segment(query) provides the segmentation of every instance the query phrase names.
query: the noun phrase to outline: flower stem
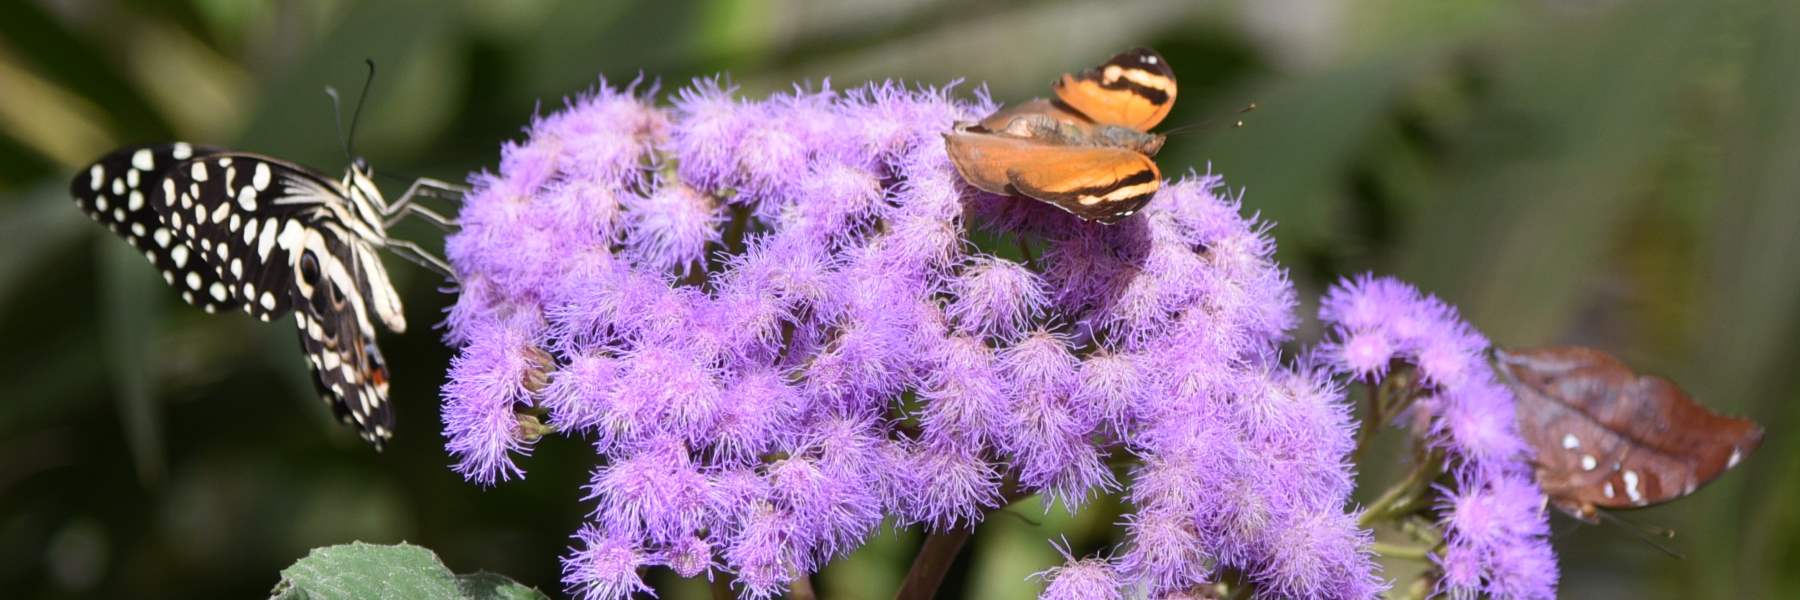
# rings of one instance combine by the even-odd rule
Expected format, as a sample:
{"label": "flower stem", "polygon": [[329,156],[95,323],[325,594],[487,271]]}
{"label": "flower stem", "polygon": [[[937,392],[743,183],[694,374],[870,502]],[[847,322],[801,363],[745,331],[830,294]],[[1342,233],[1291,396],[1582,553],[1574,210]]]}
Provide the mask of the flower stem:
{"label": "flower stem", "polygon": [[1361,457],[1369,441],[1384,420],[1382,401],[1380,396],[1378,383],[1369,382],[1364,385],[1367,394],[1369,405],[1369,415],[1359,428],[1355,447],[1351,456],[1351,463],[1359,463]]}
{"label": "flower stem", "polygon": [[[926,600],[934,597],[938,588],[962,548],[973,534],[976,524],[969,524],[968,527],[930,533],[916,556],[896,596],[896,600]],[[1001,500],[994,510],[1001,510],[1033,494],[1019,486],[1016,476],[1008,476],[1002,483],[1000,494]]]}
{"label": "flower stem", "polygon": [[1430,549],[1420,546],[1375,542],[1370,545],[1372,550],[1385,557],[1401,559],[1422,561],[1427,560],[1430,554]]}
{"label": "flower stem", "polygon": [[965,528],[958,528],[932,533],[927,537],[896,595],[896,600],[927,600],[932,598],[961,549],[972,535],[974,529],[972,525]]}
{"label": "flower stem", "polygon": [[1417,508],[1416,504],[1429,482],[1436,478],[1441,471],[1443,450],[1429,450],[1417,460],[1413,468],[1406,478],[1390,487],[1375,501],[1370,504],[1359,519],[1359,526],[1367,527],[1377,522],[1399,515],[1406,514]]}
{"label": "flower stem", "polygon": [[814,589],[809,575],[802,573],[789,584],[789,589],[787,595],[787,600],[817,600],[817,595]]}

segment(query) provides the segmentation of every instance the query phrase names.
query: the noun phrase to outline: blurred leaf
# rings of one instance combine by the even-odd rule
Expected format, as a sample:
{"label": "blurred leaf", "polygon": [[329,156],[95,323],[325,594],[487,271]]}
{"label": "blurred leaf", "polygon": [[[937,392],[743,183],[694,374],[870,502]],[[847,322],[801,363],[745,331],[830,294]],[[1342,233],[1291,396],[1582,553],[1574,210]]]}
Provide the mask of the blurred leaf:
{"label": "blurred leaf", "polygon": [[0,95],[0,125],[4,125],[7,135],[65,167],[73,167],[98,156],[113,141],[108,133],[98,125],[102,114],[96,106],[68,92],[24,69],[0,47],[0,88],[7,91]]}
{"label": "blurred leaf", "polygon": [[68,250],[79,239],[90,232],[81,215],[67,195],[66,185],[58,180],[33,187],[28,193],[20,195],[18,201],[0,204],[0,315],[6,314],[14,294],[28,293],[32,287],[24,284],[23,278],[32,273],[51,256]]}
{"label": "blurred leaf", "polygon": [[250,83],[243,68],[229,60],[186,31],[166,25],[145,24],[131,42],[127,53],[133,77],[162,113],[172,121],[180,137],[199,140],[217,140],[240,128]]}
{"label": "blurred leaf", "polygon": [[[167,122],[106,56],[106,42],[117,39],[119,28],[128,28],[138,16],[73,9],[75,27],[53,18],[39,2],[0,2],[0,39],[5,39],[7,48],[35,67],[53,82],[84,98],[105,104],[114,118],[111,122],[95,124],[115,129],[121,139],[133,140],[166,137],[169,131]],[[82,28],[96,30],[92,33],[77,30]]]}
{"label": "blurred leaf", "polygon": [[483,599],[513,599],[548,598],[537,591],[497,575],[482,573],[460,577],[456,576],[429,550],[408,544],[375,545],[356,543],[314,549],[309,555],[281,572],[281,579],[270,596],[284,600],[321,600],[339,598],[375,599],[450,598]]}
{"label": "blurred leaf", "polygon": [[1289,263],[1303,244],[1317,244],[1334,238],[1335,212],[1321,209],[1332,198],[1319,196],[1332,192],[1366,137],[1385,120],[1401,88],[1433,63],[1429,55],[1408,54],[1376,58],[1288,82],[1263,85],[1263,89],[1237,94],[1238,98],[1251,98],[1259,104],[1252,128],[1226,130],[1210,136],[1191,153],[1180,153],[1162,160],[1165,173],[1175,175],[1190,167],[1224,174],[1229,187],[1246,189],[1246,210],[1258,212],[1277,223],[1281,257]]}
{"label": "blurred leaf", "polygon": [[1577,300],[1597,281],[1622,219],[1641,198],[1645,167],[1670,138],[1670,111],[1689,79],[1676,74],[1693,74],[1716,19],[1710,9],[1683,2],[1650,2],[1622,6],[1587,18],[1550,20],[1522,27],[1488,63],[1497,86],[1486,112],[1471,119],[1488,137],[1477,138],[1443,177],[1441,187],[1404,251],[1404,274],[1457,305],[1500,343],[1542,344],[1556,340],[1556,333],[1567,330]]}
{"label": "blurred leaf", "polygon": [[[364,3],[349,8],[338,26],[330,29],[325,39],[308,49],[298,62],[267,80],[261,91],[261,104],[256,106],[241,137],[249,143],[243,149],[279,155],[304,165],[341,164],[342,150],[334,128],[330,102],[323,89],[330,84],[339,90],[346,103],[354,102],[365,77],[364,59],[373,59],[378,66],[407,64],[411,51],[420,47],[421,40],[451,22],[452,13],[426,1]],[[389,81],[378,77],[369,93],[370,103],[408,105],[416,100],[381,92]],[[346,104],[342,109],[347,122],[356,106]],[[364,114],[378,112],[373,105]]]}
{"label": "blurred leaf", "polygon": [[[1773,431],[1793,428],[1800,419],[1795,403],[1793,363],[1800,355],[1794,336],[1800,329],[1800,198],[1800,103],[1800,79],[1793,70],[1800,53],[1800,4],[1774,2],[1761,5],[1739,4],[1744,37],[1749,39],[1735,122],[1722,155],[1723,188],[1711,205],[1711,256],[1705,257],[1698,284],[1706,291],[1699,313],[1706,319],[1693,354],[1707,390],[1716,396],[1720,405],[1760,414]],[[1770,448],[1749,464],[1743,477],[1726,478],[1695,507],[1694,529],[1708,532],[1709,549],[1687,565],[1696,589],[1724,597],[1781,597],[1795,590],[1767,587],[1771,580],[1792,576],[1793,551],[1800,546],[1800,518],[1795,517],[1791,475],[1800,469],[1800,441],[1790,436],[1771,436]]]}
{"label": "blurred leaf", "polygon": [[114,398],[140,482],[148,486],[161,482],[167,471],[164,449],[160,407],[153,393],[153,374],[156,352],[153,344],[160,321],[157,317],[158,300],[167,294],[137,251],[110,236],[94,238],[102,264],[100,293],[105,368],[113,383]]}

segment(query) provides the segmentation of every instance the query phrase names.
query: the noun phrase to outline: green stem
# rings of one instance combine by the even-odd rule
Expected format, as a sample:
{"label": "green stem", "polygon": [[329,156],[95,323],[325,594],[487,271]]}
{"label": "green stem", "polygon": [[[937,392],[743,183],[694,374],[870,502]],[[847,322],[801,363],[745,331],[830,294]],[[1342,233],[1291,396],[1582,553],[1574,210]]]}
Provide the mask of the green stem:
{"label": "green stem", "polygon": [[1369,406],[1369,416],[1360,426],[1357,437],[1356,444],[1351,457],[1352,463],[1358,463],[1376,429],[1380,427],[1384,419],[1380,387],[1374,383],[1365,383]]}
{"label": "green stem", "polygon": [[1359,526],[1368,527],[1377,522],[1399,515],[1407,514],[1416,509],[1415,505],[1420,499],[1429,482],[1441,472],[1442,450],[1431,450],[1417,460],[1414,467],[1404,479],[1390,487],[1374,502],[1369,505],[1359,520]]}
{"label": "green stem", "polygon": [[1431,553],[1429,548],[1419,546],[1374,542],[1371,546],[1372,550],[1384,557],[1409,560],[1424,561],[1428,560]]}

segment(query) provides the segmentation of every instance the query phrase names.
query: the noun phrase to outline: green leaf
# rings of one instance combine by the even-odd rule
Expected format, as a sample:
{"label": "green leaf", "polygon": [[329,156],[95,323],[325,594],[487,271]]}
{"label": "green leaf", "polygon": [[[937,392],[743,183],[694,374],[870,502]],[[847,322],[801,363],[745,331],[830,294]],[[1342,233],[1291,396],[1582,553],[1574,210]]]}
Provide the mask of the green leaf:
{"label": "green leaf", "polygon": [[283,600],[321,600],[341,598],[396,599],[425,598],[463,598],[473,600],[547,598],[541,592],[498,575],[483,572],[462,576],[454,575],[430,550],[409,544],[377,545],[356,542],[351,544],[314,549],[309,555],[282,571],[282,578],[271,593],[271,598]]}
{"label": "green leaf", "polygon": [[500,575],[483,571],[464,575],[457,576],[457,584],[464,596],[473,600],[522,600],[547,599],[546,595],[536,589],[522,584]]}

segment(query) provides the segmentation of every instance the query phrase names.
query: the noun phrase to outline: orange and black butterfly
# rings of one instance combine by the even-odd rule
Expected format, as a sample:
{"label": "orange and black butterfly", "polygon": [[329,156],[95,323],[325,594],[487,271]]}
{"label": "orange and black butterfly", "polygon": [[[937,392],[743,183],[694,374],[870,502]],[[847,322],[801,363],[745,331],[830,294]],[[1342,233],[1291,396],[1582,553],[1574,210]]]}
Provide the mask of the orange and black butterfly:
{"label": "orange and black butterfly", "polygon": [[1036,99],[998,112],[977,123],[960,123],[945,135],[947,151],[962,177],[975,188],[997,194],[1022,195],[1049,203],[1084,219],[1110,224],[1136,213],[1156,193],[1161,183],[1160,171],[1152,158],[1165,143],[1162,135],[1147,132],[1168,115],[1176,95],[1175,74],[1154,50],[1139,48],[1120,53],[1098,67],[1074,75],[1066,74],[1054,85],[1055,99]]}

